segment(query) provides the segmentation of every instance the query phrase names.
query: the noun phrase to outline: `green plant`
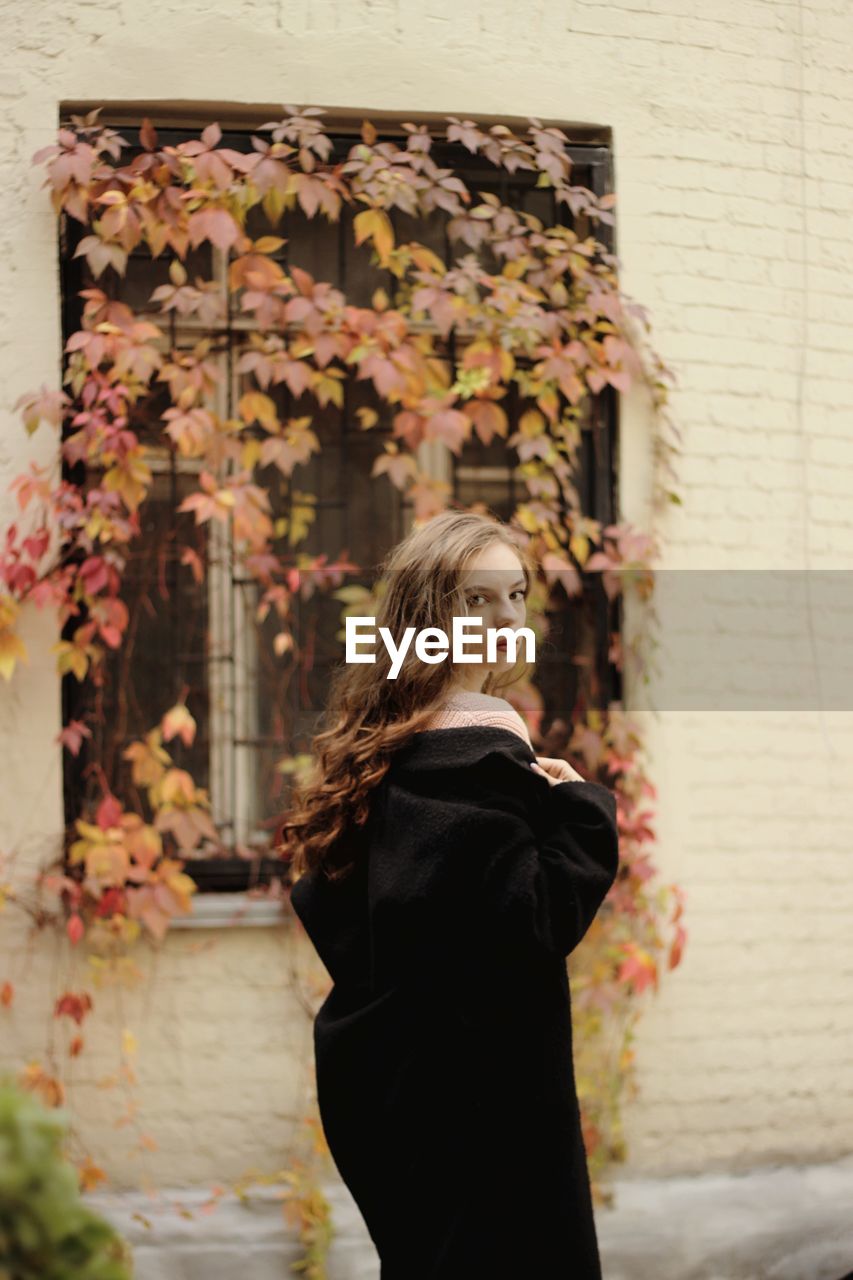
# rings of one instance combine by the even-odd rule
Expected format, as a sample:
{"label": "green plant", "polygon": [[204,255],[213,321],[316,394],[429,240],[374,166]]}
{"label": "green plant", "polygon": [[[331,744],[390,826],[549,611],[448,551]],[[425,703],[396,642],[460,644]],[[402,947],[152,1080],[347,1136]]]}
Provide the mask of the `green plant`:
{"label": "green plant", "polygon": [[134,1271],[129,1246],[111,1226],[83,1203],[75,1167],[67,1160],[62,1149],[69,1119],[64,1111],[48,1107],[10,1080],[0,1081],[0,1280],[129,1280]]}

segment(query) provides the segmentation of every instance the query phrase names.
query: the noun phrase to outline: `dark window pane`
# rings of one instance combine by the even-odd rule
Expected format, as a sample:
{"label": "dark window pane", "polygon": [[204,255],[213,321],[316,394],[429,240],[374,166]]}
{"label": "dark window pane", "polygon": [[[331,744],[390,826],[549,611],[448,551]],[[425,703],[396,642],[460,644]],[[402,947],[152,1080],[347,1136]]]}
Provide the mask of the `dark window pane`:
{"label": "dark window pane", "polygon": [[[171,471],[154,475],[150,497],[140,508],[141,536],[132,544],[120,592],[130,614],[125,640],[119,650],[107,650],[100,688],[87,681],[76,708],[77,718],[91,716],[95,755],[102,763],[111,791],[120,796],[134,795],[130,764],[121,757],[124,749],[131,741],[145,737],[182,694],[198,725],[194,743],[186,747],[178,737],[165,745],[177,766],[190,772],[199,787],[209,786],[209,670],[207,648],[209,617],[206,582],[197,585],[190,569],[178,562],[185,540],[205,559],[204,530],[193,531],[188,516],[175,517],[175,508],[196,483],[195,477]],[[93,777],[89,799],[101,798],[101,786]],[[138,795],[138,808],[143,811],[143,796]]]}

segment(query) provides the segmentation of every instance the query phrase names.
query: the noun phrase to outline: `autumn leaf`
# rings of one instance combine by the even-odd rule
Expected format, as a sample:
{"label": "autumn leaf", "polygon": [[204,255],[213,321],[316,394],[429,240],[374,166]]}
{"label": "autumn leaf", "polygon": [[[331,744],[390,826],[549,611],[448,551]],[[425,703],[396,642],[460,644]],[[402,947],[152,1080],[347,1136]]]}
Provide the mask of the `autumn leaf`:
{"label": "autumn leaf", "polygon": [[13,411],[23,413],[24,424],[28,434],[32,434],[43,420],[56,428],[60,427],[64,409],[70,402],[70,397],[62,390],[48,389],[43,383],[40,392],[36,394],[28,393],[21,396],[14,404]]}
{"label": "autumn leaf", "polygon": [[0,673],[9,682],[14,671],[17,661],[22,659],[29,665],[29,656],[23,642],[19,636],[10,630],[7,629],[0,631]]}
{"label": "autumn leaf", "polygon": [[66,925],[67,936],[74,946],[81,940],[85,932],[83,922],[79,914],[74,913],[69,918]]}
{"label": "autumn leaf", "polygon": [[471,421],[463,412],[448,407],[439,410],[427,418],[425,429],[426,439],[440,439],[457,457],[461,454],[463,442],[469,438],[472,426]]}
{"label": "autumn leaf", "polygon": [[190,215],[187,223],[190,242],[196,249],[205,238],[222,251],[226,253],[241,235],[241,229],[231,214],[224,209],[208,208],[196,212]]}
{"label": "autumn leaf", "polygon": [[633,987],[634,991],[639,994],[651,984],[656,990],[658,985],[657,965],[650,953],[633,942],[625,942],[622,948],[626,956],[617,973],[617,980]]}
{"label": "autumn leaf", "polygon": [[121,818],[122,812],[122,805],[115,795],[107,793],[100,803],[96,812],[96,821],[98,828],[102,831],[106,831],[117,826]]}
{"label": "autumn leaf", "polygon": [[186,705],[182,703],[174,706],[163,716],[160,723],[163,740],[168,742],[178,734],[185,746],[190,747],[194,740],[197,727],[196,722]]}
{"label": "autumn leaf", "polygon": [[575,598],[583,593],[583,584],[576,566],[566,558],[550,551],[545,551],[541,559],[542,567],[549,585],[556,581],[561,583],[569,598]]}
{"label": "autumn leaf", "polygon": [[252,247],[255,253],[268,254],[274,253],[281,249],[287,242],[284,238],[280,237],[267,235],[261,237],[255,241]]}
{"label": "autumn leaf", "polygon": [[271,432],[278,431],[280,424],[275,404],[271,398],[260,392],[249,392],[242,396],[238,405],[238,412],[243,421],[249,424],[257,420],[266,429]]}
{"label": "autumn leaf", "polygon": [[189,807],[195,803],[197,794],[196,786],[191,776],[185,769],[171,768],[166,773],[158,785],[156,804],[175,805]]}
{"label": "autumn leaf", "polygon": [[66,992],[56,1001],[54,1009],[54,1017],[68,1016],[79,1026],[87,1014],[93,1007],[91,996],[85,992],[78,994]]}
{"label": "autumn leaf", "polygon": [[508,431],[508,420],[505,412],[501,406],[490,400],[474,400],[465,405],[463,411],[472,421],[478,437],[484,445],[488,445],[496,437],[505,439]]}
{"label": "autumn leaf", "polygon": [[64,1103],[66,1098],[66,1091],[62,1081],[45,1070],[38,1061],[32,1061],[18,1074],[18,1082],[23,1089],[40,1097],[46,1106],[53,1108],[61,1107]]}
{"label": "autumn leaf", "polygon": [[368,430],[374,427],[379,421],[379,416],[375,409],[365,406],[356,409],[356,414],[363,430]]}
{"label": "autumn leaf", "polygon": [[200,478],[203,492],[188,495],[177,508],[177,512],[194,511],[197,525],[214,518],[226,524],[237,500],[234,494],[229,488],[219,488],[214,476],[206,471],[201,471]]}
{"label": "autumn leaf", "polygon": [[339,408],[343,408],[344,391],[342,383],[345,375],[341,369],[330,369],[322,373],[318,372],[312,377],[312,390],[321,406],[326,407],[330,402]]}
{"label": "autumn leaf", "polygon": [[135,512],[147,494],[152,475],[149,466],[142,458],[130,456],[106,471],[102,482],[104,489],[118,493],[122,498],[129,512]]}
{"label": "autumn leaf", "polygon": [[159,782],[172,759],[161,745],[161,735],[159,729],[153,729],[147,734],[144,740],[129,744],[122,752],[122,758],[132,762],[131,776],[134,785],[152,787]]}
{"label": "autumn leaf", "polygon": [[409,453],[400,453],[396,445],[392,442],[386,446],[386,453],[378,457],[375,461],[370,476],[375,477],[382,474],[387,474],[397,489],[404,491],[409,480],[417,475],[418,469],[416,459]]}
{"label": "autumn leaf", "polygon": [[372,208],[363,211],[355,216],[354,222],[355,242],[360,246],[366,239],[372,239],[381,265],[386,266],[391,252],[394,246],[394,236],[393,227],[387,213],[381,208]]}
{"label": "autumn leaf", "polygon": [[90,1156],[86,1156],[77,1167],[78,1183],[81,1192],[88,1192],[94,1189],[100,1184],[108,1181],[108,1176],[102,1168],[94,1162]]}
{"label": "autumn leaf", "polygon": [[[73,673],[79,682],[84,679],[95,651],[91,645],[80,645],[70,641],[60,641],[51,648],[58,656],[57,665],[59,674]],[[2,638],[0,634],[0,670],[2,670]]]}

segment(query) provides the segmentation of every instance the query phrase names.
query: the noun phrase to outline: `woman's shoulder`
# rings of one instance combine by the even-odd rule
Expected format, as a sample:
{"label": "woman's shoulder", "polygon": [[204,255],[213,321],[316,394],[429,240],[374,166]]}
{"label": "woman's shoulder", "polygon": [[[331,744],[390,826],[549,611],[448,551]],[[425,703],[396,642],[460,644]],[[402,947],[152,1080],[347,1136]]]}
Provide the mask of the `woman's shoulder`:
{"label": "woman's shoulder", "polygon": [[477,691],[460,690],[449,693],[429,722],[429,727],[434,728],[482,725],[505,728],[521,737],[528,745],[532,745],[526,724],[518,712],[506,699]]}

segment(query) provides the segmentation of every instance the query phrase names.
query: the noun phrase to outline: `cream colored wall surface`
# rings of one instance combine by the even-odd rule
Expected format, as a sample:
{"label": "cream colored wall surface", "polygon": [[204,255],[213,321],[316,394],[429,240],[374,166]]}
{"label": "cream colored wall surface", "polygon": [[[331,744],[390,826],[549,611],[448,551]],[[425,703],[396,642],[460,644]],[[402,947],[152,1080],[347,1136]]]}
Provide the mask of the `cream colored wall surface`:
{"label": "cream colored wall surface", "polygon": [[[0,133],[0,368],[4,390],[0,490],[33,459],[45,462],[56,448],[47,426],[29,440],[10,407],[23,391],[58,381],[60,330],[55,219],[31,153],[53,141],[61,101],[137,101],[156,117],[161,103],[207,103],[216,119],[228,103],[297,103],[377,112],[528,116],[607,126],[613,131],[619,248],[627,290],[651,309],[657,346],[679,375],[672,411],[684,429],[683,506],[661,525],[667,569],[853,567],[853,361],[853,128],[851,124],[853,17],[846,3],[800,5],[779,0],[636,0],[548,3],[350,0],[346,3],[42,3],[27,7],[5,1]],[[816,1159],[849,1151],[853,1142],[853,1009],[849,808],[853,754],[853,715],[833,708],[831,687],[823,711],[665,709],[648,721],[663,877],[686,887],[687,954],[644,1015],[637,1046],[641,1094],[626,1116],[631,1169],[658,1172]],[[157,959],[150,995],[133,995],[94,1028],[72,1092],[82,1134],[118,1184],[137,1182],[142,1166],[159,1183],[204,1182],[258,1168],[278,1169],[302,1096],[310,1026],[289,993],[288,964],[311,968],[304,942],[282,927],[174,933]],[[60,706],[50,618],[32,611],[23,627],[32,662],[0,689],[0,840],[33,866],[61,829]],[[44,1052],[55,974],[52,946],[36,939],[27,978],[24,932],[7,909],[0,946],[0,980],[14,973],[21,995],[6,1019],[1,1062],[13,1065]],[[138,1032],[141,1111],[159,1150],[129,1164],[123,1131],[111,1130],[95,1077],[116,1067],[116,1030],[124,1024]],[[620,489],[624,516],[642,524],[647,514],[649,427],[640,396],[623,404]],[[5,495],[3,522],[15,514]]]}

